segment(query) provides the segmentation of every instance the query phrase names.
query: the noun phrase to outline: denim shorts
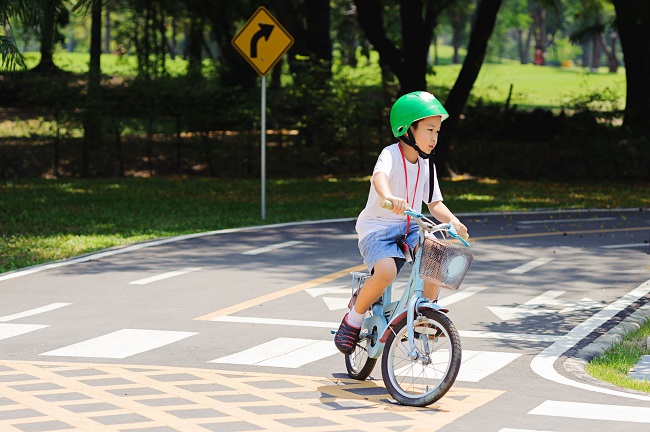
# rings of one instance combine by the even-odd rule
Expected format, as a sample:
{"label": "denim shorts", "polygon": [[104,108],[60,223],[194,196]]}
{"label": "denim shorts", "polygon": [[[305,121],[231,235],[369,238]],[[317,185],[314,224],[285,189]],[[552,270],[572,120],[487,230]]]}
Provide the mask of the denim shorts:
{"label": "denim shorts", "polygon": [[[406,220],[403,223],[395,224],[387,228],[374,231],[364,237],[359,243],[359,249],[364,261],[371,273],[372,273],[376,263],[382,259],[387,258],[394,258],[397,268],[398,274],[406,262],[406,258],[403,252],[396,242],[403,238],[406,230]],[[418,237],[419,228],[416,223],[412,223],[407,237],[407,243],[412,251],[418,243]]]}

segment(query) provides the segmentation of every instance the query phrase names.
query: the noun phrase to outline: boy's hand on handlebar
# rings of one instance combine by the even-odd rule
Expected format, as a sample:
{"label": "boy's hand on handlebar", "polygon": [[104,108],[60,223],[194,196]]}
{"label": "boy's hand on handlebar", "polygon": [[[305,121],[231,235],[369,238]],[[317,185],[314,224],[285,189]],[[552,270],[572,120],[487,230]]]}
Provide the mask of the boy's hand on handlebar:
{"label": "boy's hand on handlebar", "polygon": [[402,215],[409,207],[407,202],[405,199],[393,196],[388,196],[384,199],[392,203],[392,208],[389,209],[394,213],[398,215]]}
{"label": "boy's hand on handlebar", "polygon": [[469,235],[468,232],[467,227],[463,224],[458,219],[454,219],[449,222],[455,229],[459,236],[465,240],[469,239]]}

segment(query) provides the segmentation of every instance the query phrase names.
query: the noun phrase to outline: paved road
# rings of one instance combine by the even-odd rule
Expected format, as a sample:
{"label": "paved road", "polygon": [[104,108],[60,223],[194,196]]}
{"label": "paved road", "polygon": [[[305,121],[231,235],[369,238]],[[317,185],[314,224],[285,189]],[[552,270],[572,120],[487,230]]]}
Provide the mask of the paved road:
{"label": "paved road", "polygon": [[[255,431],[262,430],[341,431],[368,430],[379,431],[432,430],[455,431],[637,431],[650,425],[650,395],[620,390],[566,371],[563,362],[632,313],[647,314],[650,297],[650,219],[647,211],[545,212],[503,215],[465,215],[476,257],[460,292],[444,291],[442,299],[462,335],[463,363],[458,380],[448,395],[429,408],[417,409],[395,405],[384,390],[379,366],[365,383],[347,379],[342,356],[334,349],[330,330],[338,325],[349,297],[349,271],[361,269],[353,221],[334,221],[215,232],[135,245],[60,263],[0,275],[0,431]],[[402,274],[395,286],[406,281]]]}

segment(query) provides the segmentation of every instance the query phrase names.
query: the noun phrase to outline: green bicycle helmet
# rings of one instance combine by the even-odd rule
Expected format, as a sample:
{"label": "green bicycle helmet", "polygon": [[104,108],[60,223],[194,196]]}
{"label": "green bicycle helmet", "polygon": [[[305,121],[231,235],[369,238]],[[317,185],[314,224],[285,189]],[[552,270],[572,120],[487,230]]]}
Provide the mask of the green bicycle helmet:
{"label": "green bicycle helmet", "polygon": [[434,116],[441,116],[442,122],[450,116],[437,98],[433,95],[425,91],[416,91],[401,96],[394,104],[391,109],[390,116],[390,121],[393,134],[408,145],[416,149],[421,157],[425,159],[430,156],[420,150],[410,132],[411,125],[415,122],[424,118]]}

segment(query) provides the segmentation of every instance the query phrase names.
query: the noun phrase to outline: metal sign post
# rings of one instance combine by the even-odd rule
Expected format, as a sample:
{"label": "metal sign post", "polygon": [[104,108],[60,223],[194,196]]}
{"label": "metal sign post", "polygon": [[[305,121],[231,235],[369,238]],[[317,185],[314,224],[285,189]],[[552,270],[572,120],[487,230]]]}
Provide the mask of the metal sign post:
{"label": "metal sign post", "polygon": [[265,219],[266,213],[266,140],[266,77],[264,74],[261,78],[261,219]]}
{"label": "metal sign post", "polygon": [[266,211],[265,198],[266,192],[266,76],[275,65],[294,43],[293,38],[271,14],[266,8],[260,6],[233,39],[232,44],[256,71],[261,77],[261,212],[261,218],[265,219]]}

